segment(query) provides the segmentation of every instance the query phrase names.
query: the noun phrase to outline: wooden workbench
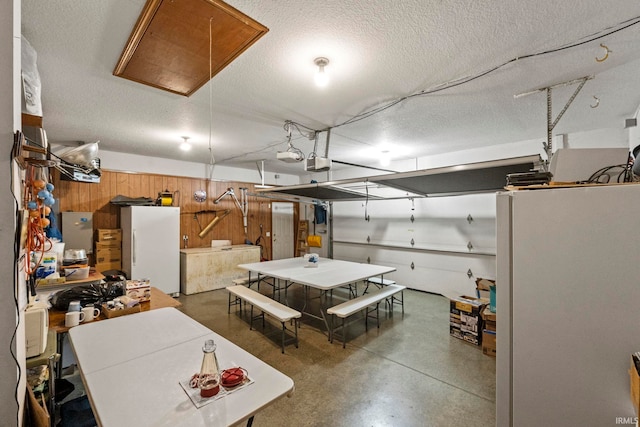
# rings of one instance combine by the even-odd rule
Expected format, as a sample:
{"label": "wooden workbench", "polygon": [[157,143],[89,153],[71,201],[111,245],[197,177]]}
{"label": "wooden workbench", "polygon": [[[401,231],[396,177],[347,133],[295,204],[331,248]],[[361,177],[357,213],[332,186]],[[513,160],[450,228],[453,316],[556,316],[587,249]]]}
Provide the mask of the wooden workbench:
{"label": "wooden workbench", "polygon": [[[179,307],[183,304],[163,292],[159,289],[151,286],[151,297],[150,301],[140,303],[141,311],[147,311],[160,308],[169,307]],[[49,329],[54,330],[59,335],[66,333],[70,328],[65,326],[65,316],[66,312],[52,308],[49,311]],[[106,317],[101,313],[94,321],[106,320]]]}

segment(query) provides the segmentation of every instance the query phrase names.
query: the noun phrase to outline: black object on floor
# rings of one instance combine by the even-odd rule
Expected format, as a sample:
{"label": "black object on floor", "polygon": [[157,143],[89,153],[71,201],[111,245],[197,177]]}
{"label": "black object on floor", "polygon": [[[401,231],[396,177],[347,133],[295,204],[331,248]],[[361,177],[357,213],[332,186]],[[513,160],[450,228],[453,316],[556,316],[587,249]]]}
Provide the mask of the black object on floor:
{"label": "black object on floor", "polygon": [[61,420],[57,427],[93,427],[97,425],[96,421],[89,402],[87,396],[85,395],[69,401],[63,404],[60,409],[60,416]]}
{"label": "black object on floor", "polygon": [[55,378],[55,401],[60,402],[66,398],[70,393],[74,391],[75,387],[73,383],[72,383],[66,379],[62,378]]}

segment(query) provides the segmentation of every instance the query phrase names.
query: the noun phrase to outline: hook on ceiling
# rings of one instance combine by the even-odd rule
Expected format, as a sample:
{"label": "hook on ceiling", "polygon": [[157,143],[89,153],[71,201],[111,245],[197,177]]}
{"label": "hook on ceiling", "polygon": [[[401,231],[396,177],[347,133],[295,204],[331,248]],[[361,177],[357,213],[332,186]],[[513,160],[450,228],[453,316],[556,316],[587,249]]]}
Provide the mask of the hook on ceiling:
{"label": "hook on ceiling", "polygon": [[595,58],[597,62],[603,62],[608,59],[609,54],[612,52],[607,46],[602,43],[600,43],[600,47],[604,49],[605,49],[605,53],[603,57],[601,58],[595,57],[597,58]]}

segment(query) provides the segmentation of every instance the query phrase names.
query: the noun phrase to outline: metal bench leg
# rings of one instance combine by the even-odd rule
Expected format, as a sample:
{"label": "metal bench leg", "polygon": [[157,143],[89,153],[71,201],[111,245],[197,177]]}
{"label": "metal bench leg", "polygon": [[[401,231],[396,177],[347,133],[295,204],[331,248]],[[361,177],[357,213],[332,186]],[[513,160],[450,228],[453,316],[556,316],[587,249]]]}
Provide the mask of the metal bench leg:
{"label": "metal bench leg", "polygon": [[285,324],[284,322],[280,322],[282,323],[282,334],[281,349],[281,353],[284,354],[285,342],[285,331],[286,329]]}
{"label": "metal bench leg", "polygon": [[332,314],[329,320],[329,339],[330,343],[333,343],[333,332],[334,326],[333,328],[334,323],[334,319],[335,315]]}
{"label": "metal bench leg", "polygon": [[254,318],[253,313],[253,305],[251,305],[250,314],[250,330],[252,330],[252,326]]}
{"label": "metal bench leg", "polygon": [[349,284],[349,287],[350,299],[352,298],[356,298],[357,296],[357,284],[355,283],[353,284]]}
{"label": "metal bench leg", "polygon": [[297,349],[299,345],[298,336],[298,320],[296,317],[294,320],[295,338],[295,345]]}
{"label": "metal bench leg", "polygon": [[343,349],[346,348],[346,331],[345,318],[342,318],[342,325],[343,343]]}
{"label": "metal bench leg", "polygon": [[378,330],[380,328],[379,317],[379,301],[376,305],[376,316],[377,326]]}

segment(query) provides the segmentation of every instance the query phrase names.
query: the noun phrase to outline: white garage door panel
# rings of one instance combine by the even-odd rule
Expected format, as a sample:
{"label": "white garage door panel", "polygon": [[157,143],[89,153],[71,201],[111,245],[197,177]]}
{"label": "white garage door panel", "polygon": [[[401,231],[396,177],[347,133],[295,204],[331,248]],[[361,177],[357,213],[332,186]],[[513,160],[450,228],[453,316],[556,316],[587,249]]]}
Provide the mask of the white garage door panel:
{"label": "white garage door panel", "polygon": [[[385,276],[409,288],[447,295],[475,294],[475,279],[479,277],[491,279],[495,278],[495,258],[491,256],[471,255],[460,255],[448,253],[441,254],[387,249],[376,247],[334,243],[334,258],[358,262],[365,262],[369,261],[373,264],[378,264],[394,267],[398,270]],[[467,274],[470,269],[473,275],[470,279]],[[415,269],[410,269],[413,262]]]}

